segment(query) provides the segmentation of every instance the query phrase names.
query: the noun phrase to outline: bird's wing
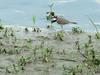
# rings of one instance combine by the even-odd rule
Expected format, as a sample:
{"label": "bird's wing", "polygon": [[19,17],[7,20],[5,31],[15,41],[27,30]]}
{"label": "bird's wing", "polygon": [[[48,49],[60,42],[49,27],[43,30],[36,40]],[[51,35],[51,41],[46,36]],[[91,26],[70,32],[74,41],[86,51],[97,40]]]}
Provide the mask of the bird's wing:
{"label": "bird's wing", "polygon": [[63,18],[58,18],[57,23],[62,24],[67,24],[71,22]]}

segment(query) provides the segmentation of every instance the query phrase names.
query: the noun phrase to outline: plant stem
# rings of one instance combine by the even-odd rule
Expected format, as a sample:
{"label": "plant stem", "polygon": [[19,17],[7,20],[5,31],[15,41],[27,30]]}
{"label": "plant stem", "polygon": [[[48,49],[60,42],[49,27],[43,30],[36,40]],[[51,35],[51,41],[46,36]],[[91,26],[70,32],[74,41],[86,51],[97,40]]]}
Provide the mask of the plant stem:
{"label": "plant stem", "polygon": [[90,21],[95,28],[97,33],[99,33],[98,29],[97,28],[92,19],[88,16],[87,16]]}

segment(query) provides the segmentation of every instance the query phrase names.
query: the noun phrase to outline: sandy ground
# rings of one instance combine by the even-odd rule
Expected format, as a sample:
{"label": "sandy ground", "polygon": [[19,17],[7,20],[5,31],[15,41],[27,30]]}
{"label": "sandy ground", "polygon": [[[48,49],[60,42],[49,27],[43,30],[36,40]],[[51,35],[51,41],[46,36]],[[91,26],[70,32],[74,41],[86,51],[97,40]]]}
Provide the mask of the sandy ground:
{"label": "sandy ground", "polygon": [[[84,44],[88,43],[89,38],[88,35],[91,35],[92,42],[90,45],[94,48],[96,56],[96,58],[99,58],[100,56],[100,39],[96,39],[95,37],[95,33],[86,33],[86,32],[78,34],[77,33],[73,33],[70,31],[64,31],[64,35],[63,40],[62,42],[59,38],[57,39],[55,39],[56,32],[57,33],[61,31],[57,31],[50,29],[41,29],[41,32],[32,32],[32,30],[31,30],[27,32],[22,28],[18,28],[8,27],[7,36],[5,35],[5,31],[6,29],[0,31],[0,75],[74,75],[74,74],[71,74],[72,73],[73,73],[73,69],[69,74],[67,74],[69,70],[68,69],[64,70],[64,68],[65,67],[68,68],[74,68],[78,65],[84,65],[83,60],[85,60],[85,58],[78,52],[77,47],[75,43],[75,42],[79,40],[80,42],[81,51],[84,53],[85,53],[86,48],[84,48]],[[26,58],[29,57],[31,57],[31,60],[30,58],[25,66],[24,64],[24,69],[26,70],[22,70],[17,66],[16,65],[17,70],[16,72],[12,64],[18,64],[19,60],[22,56]],[[100,73],[93,74],[91,73],[94,71],[89,72],[90,70],[83,66],[82,68],[84,69],[82,73],[79,73],[75,74],[75,75],[100,75]],[[52,51],[51,55],[46,58],[45,56],[45,60],[43,60],[43,52],[45,55],[46,51],[46,48],[51,49]],[[100,63],[98,66],[98,71],[100,72]],[[13,32],[13,35],[10,34]],[[88,47],[87,50],[89,49]],[[33,59],[35,58],[36,60]],[[35,55],[34,53],[35,51]],[[63,68],[63,64],[64,66]],[[76,70],[75,68],[74,70]]]}

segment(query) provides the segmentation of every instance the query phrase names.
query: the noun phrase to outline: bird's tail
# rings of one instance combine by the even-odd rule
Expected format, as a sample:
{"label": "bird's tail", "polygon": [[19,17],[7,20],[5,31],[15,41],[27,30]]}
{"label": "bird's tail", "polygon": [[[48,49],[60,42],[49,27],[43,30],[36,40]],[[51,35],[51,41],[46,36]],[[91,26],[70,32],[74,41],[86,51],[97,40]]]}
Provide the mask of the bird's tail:
{"label": "bird's tail", "polygon": [[77,24],[77,22],[71,22],[69,23],[76,24]]}

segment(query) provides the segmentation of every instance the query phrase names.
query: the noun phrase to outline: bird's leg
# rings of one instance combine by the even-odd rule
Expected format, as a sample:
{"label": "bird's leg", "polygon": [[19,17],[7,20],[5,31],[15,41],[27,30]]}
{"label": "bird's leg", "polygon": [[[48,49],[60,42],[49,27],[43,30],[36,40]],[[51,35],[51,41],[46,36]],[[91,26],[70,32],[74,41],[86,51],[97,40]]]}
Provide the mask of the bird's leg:
{"label": "bird's leg", "polygon": [[51,29],[52,27],[52,21],[51,23]]}
{"label": "bird's leg", "polygon": [[53,27],[52,23],[53,24],[51,21],[50,28],[51,30]]}
{"label": "bird's leg", "polygon": [[63,25],[59,25],[61,26],[61,30],[63,31]]}

